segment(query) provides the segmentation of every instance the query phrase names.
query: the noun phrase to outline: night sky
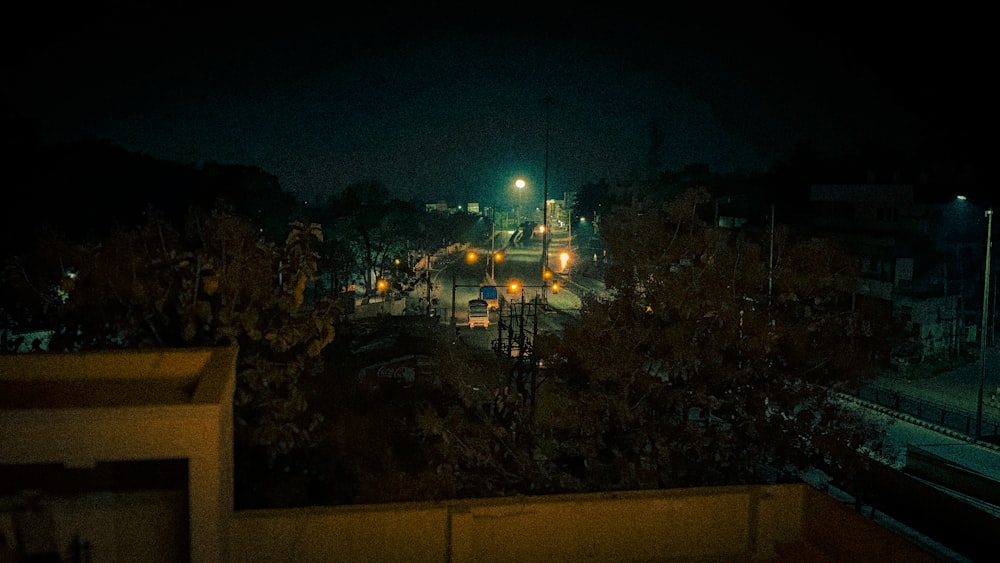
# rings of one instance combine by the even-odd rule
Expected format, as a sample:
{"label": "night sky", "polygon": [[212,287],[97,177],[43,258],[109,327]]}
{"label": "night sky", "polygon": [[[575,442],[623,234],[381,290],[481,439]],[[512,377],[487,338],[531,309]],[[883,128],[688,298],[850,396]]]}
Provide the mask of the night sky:
{"label": "night sky", "polygon": [[101,138],[128,150],[179,162],[254,165],[278,177],[282,186],[312,200],[356,182],[376,181],[401,198],[504,205],[514,178],[525,176],[539,201],[545,180],[547,132],[549,197],[594,181],[645,178],[649,171],[652,123],[663,136],[654,161],[660,171],[702,162],[718,173],[762,173],[802,141],[830,158],[844,155],[873,140],[909,154],[939,155],[953,171],[979,164],[994,120],[981,114],[994,90],[988,86],[987,16],[973,12],[951,15],[938,11],[883,15],[836,6],[838,13],[820,13],[814,4],[792,11],[756,7],[736,11],[686,9],[647,14],[530,12],[472,16],[395,12],[386,5],[379,13],[339,12],[233,3],[206,8],[176,4],[152,10],[114,2],[59,11],[43,6],[8,24],[4,40],[6,111],[38,118],[43,142]]}

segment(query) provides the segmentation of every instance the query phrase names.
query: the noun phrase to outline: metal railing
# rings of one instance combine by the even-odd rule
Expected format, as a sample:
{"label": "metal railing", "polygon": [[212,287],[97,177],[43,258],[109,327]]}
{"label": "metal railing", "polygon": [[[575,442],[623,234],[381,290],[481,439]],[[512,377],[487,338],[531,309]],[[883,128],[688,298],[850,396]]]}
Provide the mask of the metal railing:
{"label": "metal railing", "polygon": [[[909,415],[926,422],[961,433],[972,438],[976,438],[976,413],[960,409],[952,405],[920,398],[901,392],[876,385],[863,388],[853,394],[858,398],[888,408],[897,412]],[[1000,435],[1000,420],[990,417],[984,417],[982,424],[982,438],[995,443]]]}

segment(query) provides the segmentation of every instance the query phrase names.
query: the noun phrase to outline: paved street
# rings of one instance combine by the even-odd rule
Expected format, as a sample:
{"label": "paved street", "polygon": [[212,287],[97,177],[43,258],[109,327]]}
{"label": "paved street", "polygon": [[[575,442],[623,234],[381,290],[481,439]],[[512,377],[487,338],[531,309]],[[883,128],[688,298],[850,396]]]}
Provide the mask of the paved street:
{"label": "paved street", "polygon": [[876,385],[948,405],[957,409],[976,412],[981,375],[985,373],[983,381],[984,395],[984,415],[995,418],[1000,418],[1000,404],[994,398],[1000,385],[1000,348],[994,347],[986,350],[985,372],[983,373],[979,349],[970,352],[961,365],[954,368],[945,370],[943,366],[932,369],[926,368],[913,370],[913,374],[905,377],[897,373],[887,372],[875,382]]}
{"label": "paved street", "polygon": [[[951,412],[948,425],[955,426],[960,415],[966,417],[970,426],[969,433],[974,434],[981,381],[983,389],[982,418],[982,433],[987,436],[996,434],[1000,421],[1000,403],[996,392],[1000,384],[1000,348],[987,348],[985,362],[980,362],[979,350],[965,357],[960,365],[949,368],[941,364],[923,366],[906,375],[887,370],[864,390],[866,395],[877,392],[880,397],[892,391],[927,403],[927,413],[935,413],[939,410]],[[903,410],[912,411],[912,404]],[[927,418],[934,420],[935,414]]]}
{"label": "paved street", "polygon": [[[498,324],[499,314],[495,311],[490,314],[490,328],[467,328],[468,300],[477,298],[479,285],[496,285],[506,302],[534,304],[536,297],[540,303],[537,329],[539,333],[560,330],[560,315],[578,313],[580,306],[580,296],[589,291],[600,291],[604,286],[598,280],[574,279],[569,273],[572,267],[563,272],[558,255],[567,246],[568,238],[563,234],[556,234],[549,242],[549,265],[561,287],[559,293],[553,293],[550,288],[544,288],[541,272],[541,245],[537,243],[504,249],[504,259],[490,266],[488,260],[491,248],[465,248],[435,257],[433,261],[431,297],[437,301],[437,310],[441,322],[456,327],[458,332],[466,341],[489,349],[493,340],[500,337]],[[506,285],[516,279],[523,289],[515,294],[505,293]],[[416,301],[425,295],[419,290],[410,296],[412,309],[417,309]],[[471,264],[464,259],[468,250],[476,251],[478,259]],[[506,234],[498,233],[497,250],[507,238]]]}
{"label": "paved street", "polygon": [[[992,395],[997,390],[1000,361],[1000,348],[987,348],[985,364],[979,361],[978,349],[973,359],[953,369],[940,371],[920,368],[913,376],[903,377],[888,371],[868,387],[875,389],[885,389],[935,405],[966,414],[970,420],[970,432],[964,432],[929,421],[937,416],[937,408],[926,408],[933,416],[917,416],[912,414],[902,414],[892,409],[867,402],[859,402],[870,415],[887,423],[889,440],[898,451],[898,457],[893,466],[902,467],[906,464],[907,447],[917,447],[950,463],[1000,483],[1000,445],[995,440],[991,442],[977,441],[973,438],[981,375],[985,373],[983,412],[983,435],[991,435],[1000,420],[1000,409]],[[986,503],[977,503],[983,509],[1000,516],[1000,508]]]}

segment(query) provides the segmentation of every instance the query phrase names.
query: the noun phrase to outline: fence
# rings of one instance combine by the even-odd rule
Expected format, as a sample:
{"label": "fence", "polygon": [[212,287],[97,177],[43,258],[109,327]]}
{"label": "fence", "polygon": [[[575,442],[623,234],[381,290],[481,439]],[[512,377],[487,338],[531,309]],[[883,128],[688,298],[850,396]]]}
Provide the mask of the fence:
{"label": "fence", "polygon": [[[920,420],[975,438],[977,417],[975,413],[958,409],[953,406],[917,397],[879,386],[870,386],[861,389],[854,394],[858,398],[914,417]],[[997,442],[1000,429],[1000,420],[984,415],[982,422],[982,439],[992,442]]]}
{"label": "fence", "polygon": [[384,299],[379,301],[364,303],[356,303],[352,312],[349,317],[356,320],[366,318],[372,318],[387,315],[398,316],[406,313],[406,299]]}

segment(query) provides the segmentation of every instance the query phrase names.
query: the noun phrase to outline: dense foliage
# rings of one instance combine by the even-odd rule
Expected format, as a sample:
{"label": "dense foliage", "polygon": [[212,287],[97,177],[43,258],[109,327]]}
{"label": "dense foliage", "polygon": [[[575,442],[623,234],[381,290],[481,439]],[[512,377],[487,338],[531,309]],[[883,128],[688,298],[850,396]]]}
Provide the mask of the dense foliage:
{"label": "dense foliage", "polygon": [[[578,323],[570,323],[563,334],[538,336],[534,343],[536,365],[526,366],[481,356],[442,336],[426,350],[436,361],[435,379],[394,391],[394,400],[385,403],[387,424],[370,436],[384,436],[385,443],[338,443],[342,449],[394,453],[365,468],[379,467],[381,478],[363,470],[353,499],[362,502],[796,481],[813,468],[847,482],[875,456],[893,456],[883,440],[883,428],[872,425],[842,401],[839,393],[868,381],[890,345],[888,311],[855,295],[855,260],[831,240],[798,239],[785,228],[737,231],[712,228],[697,211],[713,201],[707,192],[694,189],[666,199],[635,198],[605,214],[601,231],[613,255],[606,280],[610,296],[586,301]],[[357,387],[362,398],[388,393]]]}
{"label": "dense foliage", "polygon": [[[846,479],[883,448],[880,433],[843,405],[835,392],[865,383],[891,344],[888,313],[856,294],[855,259],[833,241],[803,238],[783,227],[723,229],[702,219],[718,201],[705,189],[663,193],[615,188],[613,202],[606,183],[588,186],[576,215],[592,223],[580,229],[602,252],[601,269],[609,295],[586,300],[579,318],[561,334],[536,336],[530,366],[470,349],[436,323],[417,318],[403,330],[387,321],[347,322],[337,290],[359,279],[371,293],[371,279],[390,279],[399,293],[422,280],[413,265],[420,257],[458,241],[475,242],[490,232],[487,224],[470,216],[436,214],[389,198],[377,184],[357,185],[309,212],[323,223],[285,219],[285,240],[275,243],[276,217],[253,203],[283,200],[266,178],[222,167],[210,169],[213,179],[235,184],[225,193],[242,204],[194,207],[164,215],[151,208],[104,226],[108,232],[64,231],[40,224],[31,232],[33,244],[4,265],[6,326],[54,328],[50,351],[120,348],[240,345],[235,402],[238,500],[241,507],[388,501],[786,481],[814,466]],[[373,385],[358,378],[371,339],[390,332],[399,336],[381,358],[398,356],[409,347],[433,367],[433,375],[403,386]],[[247,178],[268,188],[246,191],[239,187]]]}
{"label": "dense foliage", "polygon": [[561,425],[576,436],[574,450],[585,457],[612,460],[619,486],[636,487],[762,482],[795,479],[807,467],[818,467],[839,475],[849,474],[865,462],[866,452],[883,449],[880,434],[840,402],[835,392],[860,385],[870,377],[887,350],[888,318],[857,295],[855,261],[841,246],[829,240],[798,240],[786,229],[732,232],[701,221],[698,208],[712,203],[710,193],[695,188],[663,201],[637,197],[605,217],[602,233],[614,257],[605,281],[614,298],[588,302],[578,326],[567,331],[560,351],[566,358],[561,378],[576,389],[570,401],[601,413],[601,417],[574,417]]}
{"label": "dense foliage", "polygon": [[334,323],[342,312],[338,303],[330,297],[305,298],[306,288],[318,275],[315,245],[323,238],[319,225],[293,222],[284,244],[269,243],[250,222],[219,210],[209,213],[193,209],[183,233],[163,218],[153,217],[141,228],[117,229],[105,238],[91,241],[64,240],[54,235],[42,238],[30,261],[16,260],[7,265],[5,280],[20,291],[21,302],[38,304],[35,312],[45,318],[43,325],[57,330],[49,344],[49,351],[77,351],[91,349],[236,345],[240,347],[235,404],[237,438],[249,447],[263,448],[271,457],[311,443],[310,433],[322,416],[309,410],[301,378],[322,371],[322,349],[334,339]]}
{"label": "dense foliage", "polygon": [[488,240],[489,230],[484,218],[469,214],[428,212],[420,205],[390,197],[380,184],[368,182],[348,186],[343,192],[332,196],[315,210],[330,235],[325,259],[331,260],[330,274],[341,286],[350,285],[356,280],[368,295],[376,292],[375,280],[387,280],[398,293],[412,288],[420,279],[423,273],[414,269],[421,259],[458,242],[476,243]]}

